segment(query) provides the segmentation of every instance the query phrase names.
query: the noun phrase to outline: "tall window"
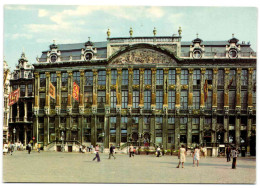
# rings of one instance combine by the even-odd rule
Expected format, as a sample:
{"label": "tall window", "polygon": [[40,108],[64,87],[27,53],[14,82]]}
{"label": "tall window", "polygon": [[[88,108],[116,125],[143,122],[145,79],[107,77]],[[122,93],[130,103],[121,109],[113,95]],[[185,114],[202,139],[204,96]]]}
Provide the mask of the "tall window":
{"label": "tall window", "polygon": [[155,120],[157,124],[162,124],[163,122],[163,120],[162,116],[156,116],[156,119]]}
{"label": "tall window", "polygon": [[74,72],[73,73],[73,81],[77,83],[79,86],[80,82],[80,72],[78,71]]}
{"label": "tall window", "polygon": [[127,108],[128,102],[128,91],[124,91],[123,89],[122,94],[122,108],[125,108],[123,109]]}
{"label": "tall window", "polygon": [[175,91],[169,91],[168,94],[168,107],[170,110],[174,110],[175,108]]}
{"label": "tall window", "polygon": [[199,118],[192,118],[192,124],[195,125],[199,125]]}
{"label": "tall window", "polygon": [[25,85],[20,85],[20,94],[21,96],[25,96]]}
{"label": "tall window", "polygon": [[111,70],[111,85],[116,85],[117,75],[117,70]]}
{"label": "tall window", "polygon": [[156,91],[156,109],[162,109],[163,105],[163,91]]}
{"label": "tall window", "polygon": [[144,124],[150,124],[150,118],[151,120],[150,116],[144,116]]}
{"label": "tall window", "polygon": [[205,75],[205,80],[207,80],[208,84],[212,84],[212,77],[213,79],[212,74],[212,70],[206,70]]}
{"label": "tall window", "polygon": [[133,85],[139,85],[139,70],[134,70],[133,73]]}
{"label": "tall window", "polygon": [[243,69],[241,73],[241,85],[243,86],[247,86],[248,84],[248,71]]}
{"label": "tall window", "polygon": [[116,117],[112,116],[111,118],[110,116],[110,122],[111,124],[115,124],[116,122]]}
{"label": "tall window", "polygon": [[150,90],[146,90],[145,92],[144,90],[144,109],[146,110],[150,110],[151,108],[151,91]]}
{"label": "tall window", "polygon": [[256,82],[256,70],[253,70],[253,72],[252,76],[253,82]]}
{"label": "tall window", "polygon": [[57,81],[57,77],[56,73],[51,73],[50,76],[50,80],[53,85],[56,86]]}
{"label": "tall window", "polygon": [[93,84],[93,72],[87,71],[85,73],[85,85],[88,86],[92,86]]}
{"label": "tall window", "polygon": [[201,76],[199,75],[201,75],[200,70],[196,70],[196,68],[193,72],[193,85],[196,85],[194,86],[199,85],[200,85]]}
{"label": "tall window", "polygon": [[116,95],[116,91],[111,91],[110,100],[111,104],[111,108],[116,108],[116,101],[117,103]]}
{"label": "tall window", "polygon": [[42,109],[44,108],[45,104],[45,93],[39,93],[40,100],[39,104],[39,108]]}
{"label": "tall window", "polygon": [[67,92],[61,92],[61,107],[62,109],[66,109],[68,96]]}
{"label": "tall window", "polygon": [[223,108],[224,110],[224,91],[217,91],[217,108],[222,110]]}
{"label": "tall window", "polygon": [[91,107],[91,106],[93,102],[93,94],[92,90],[90,91],[85,91],[84,94],[84,98],[85,108]]}
{"label": "tall window", "polygon": [[179,107],[183,110],[187,110],[188,108],[188,102],[187,91],[181,91],[181,107]]}
{"label": "tall window", "polygon": [[128,117],[126,116],[122,116],[121,119],[121,123],[122,123],[126,124],[128,120]]}
{"label": "tall window", "polygon": [[168,123],[170,124],[174,124],[175,122],[175,118],[173,117],[168,117]]}
{"label": "tall window", "polygon": [[135,116],[131,119],[133,120],[132,123],[134,124],[138,124],[139,119],[138,116]]}
{"label": "tall window", "polygon": [[106,71],[98,71],[98,85],[106,85]]}
{"label": "tall window", "polygon": [[122,85],[128,85],[128,70],[124,69],[123,71],[122,69]]}
{"label": "tall window", "polygon": [[169,78],[168,81],[169,79],[169,85],[175,85],[176,84],[175,81],[175,77],[176,79],[175,74],[175,70],[170,69],[169,72],[169,76],[168,74]]}
{"label": "tall window", "polygon": [[61,75],[62,86],[66,86],[68,81],[68,73],[67,72],[63,72]]}
{"label": "tall window", "polygon": [[219,71],[218,69],[218,84],[219,86],[223,86],[224,84],[224,70],[220,69]]}
{"label": "tall window", "polygon": [[100,107],[102,107],[102,105],[104,105],[106,101],[105,98],[105,91],[98,91],[98,101],[97,101]]}
{"label": "tall window", "polygon": [[43,74],[40,74],[40,87],[45,87],[46,83],[46,78],[45,73],[41,73]]}
{"label": "tall window", "polygon": [[188,121],[187,117],[181,117],[180,120],[180,124],[184,125],[187,124]]}
{"label": "tall window", "polygon": [[207,99],[205,103],[205,108],[207,109],[211,109],[212,107],[212,91],[208,91],[208,94]]}
{"label": "tall window", "polygon": [[144,73],[144,84],[147,85],[151,85],[151,70],[145,70]]}
{"label": "tall window", "polygon": [[32,89],[32,84],[29,84],[28,87],[28,96],[32,96],[32,92],[33,88]]}
{"label": "tall window", "polygon": [[247,108],[247,102],[248,98],[247,91],[241,91],[241,109],[246,110]]}
{"label": "tall window", "polygon": [[236,99],[236,92],[234,91],[229,91],[229,108],[231,109],[235,109],[236,102],[235,97]]}
{"label": "tall window", "polygon": [[181,85],[187,85],[188,83],[188,70],[181,70]]}
{"label": "tall window", "polygon": [[133,108],[139,108],[139,91],[133,91]]}
{"label": "tall window", "polygon": [[156,85],[163,85],[163,70],[158,69],[156,72]]}
{"label": "tall window", "polygon": [[204,124],[207,125],[211,125],[212,123],[212,118],[206,117],[205,120]]}
{"label": "tall window", "polygon": [[194,109],[199,109],[200,107],[200,91],[194,91],[193,94],[193,105]]}
{"label": "tall window", "polygon": [[227,83],[232,85],[230,86],[236,86],[236,71],[234,70],[230,70],[229,75],[229,83]]}

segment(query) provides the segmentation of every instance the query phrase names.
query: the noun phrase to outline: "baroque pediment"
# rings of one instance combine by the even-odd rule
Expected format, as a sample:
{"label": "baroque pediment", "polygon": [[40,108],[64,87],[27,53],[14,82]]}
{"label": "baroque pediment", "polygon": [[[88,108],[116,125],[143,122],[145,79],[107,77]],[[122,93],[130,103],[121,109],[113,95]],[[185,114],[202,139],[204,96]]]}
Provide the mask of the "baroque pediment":
{"label": "baroque pediment", "polygon": [[173,58],[168,55],[158,51],[152,49],[148,49],[145,48],[141,49],[135,49],[125,52],[122,54],[118,56],[109,63],[112,64],[122,65],[126,64],[169,64],[171,63],[176,64],[176,62]]}

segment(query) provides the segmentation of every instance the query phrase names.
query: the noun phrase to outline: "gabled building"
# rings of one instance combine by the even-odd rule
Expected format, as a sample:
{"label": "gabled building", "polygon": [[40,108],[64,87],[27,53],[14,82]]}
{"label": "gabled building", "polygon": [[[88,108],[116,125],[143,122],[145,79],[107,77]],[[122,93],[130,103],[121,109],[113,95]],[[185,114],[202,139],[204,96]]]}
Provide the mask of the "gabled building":
{"label": "gabled building", "polygon": [[[99,143],[108,149],[109,142],[122,147],[131,143],[137,146],[150,145],[150,146],[161,145],[166,149],[173,148],[177,149],[180,144],[184,144],[189,148],[199,145],[207,146],[208,150],[212,155],[216,155],[218,146],[232,144],[245,147],[248,155],[255,155],[256,103],[255,85],[256,81],[256,54],[251,48],[249,43],[241,42],[233,36],[230,40],[222,41],[204,41],[198,37],[192,41],[182,42],[181,27],[178,35],[166,36],[156,36],[156,29],[152,30],[155,36],[133,37],[133,29],[129,31],[131,37],[110,37],[110,29],[107,33],[107,41],[101,42],[90,42],[71,44],[51,44],[48,51],[43,51],[35,66],[35,78],[34,135],[37,141],[47,147],[55,142],[59,151],[61,140],[65,140],[68,152],[73,150],[73,144],[78,143],[87,145]],[[50,97],[50,83],[55,87],[55,97]],[[79,94],[74,88],[75,84],[79,86]]]}
{"label": "gabled building", "polygon": [[9,130],[10,136],[10,141],[20,142],[26,144],[33,139],[33,114],[34,92],[34,87],[33,82],[34,78],[33,71],[33,66],[29,64],[24,52],[23,52],[19,60],[18,59],[18,64],[12,73],[10,81],[10,86],[11,92],[20,89],[20,96],[18,101],[10,107]]}

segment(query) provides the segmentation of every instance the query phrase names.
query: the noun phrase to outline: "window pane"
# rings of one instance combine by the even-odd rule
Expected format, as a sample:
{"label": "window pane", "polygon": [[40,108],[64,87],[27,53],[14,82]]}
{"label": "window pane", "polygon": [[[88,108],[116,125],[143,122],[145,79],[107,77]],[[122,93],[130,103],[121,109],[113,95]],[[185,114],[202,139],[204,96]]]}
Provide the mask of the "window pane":
{"label": "window pane", "polygon": [[139,85],[139,70],[134,70],[133,75],[133,85]]}
{"label": "window pane", "polygon": [[168,107],[170,110],[174,110],[175,108],[175,91],[169,91],[168,94]]}
{"label": "window pane", "polygon": [[200,85],[200,81],[201,77],[200,74],[200,70],[196,70],[196,68],[193,72],[193,85]]}
{"label": "window pane", "polygon": [[241,75],[241,85],[243,86],[247,86],[248,82],[248,74],[247,70],[242,70]]}
{"label": "window pane", "polygon": [[169,85],[175,85],[175,70],[169,70]]}
{"label": "window pane", "polygon": [[117,103],[116,95],[116,91],[111,91],[110,99],[111,107],[112,108],[116,108],[116,101]]}
{"label": "window pane", "polygon": [[163,107],[163,91],[156,91],[156,109],[162,109]]}
{"label": "window pane", "polygon": [[147,85],[151,85],[151,70],[145,70],[144,73],[144,84]]}
{"label": "window pane", "polygon": [[156,85],[163,85],[163,70],[157,70],[156,73]]}
{"label": "window pane", "polygon": [[181,105],[180,109],[185,110],[189,109],[188,108],[188,102],[187,91],[181,91]]}
{"label": "window pane", "polygon": [[128,85],[128,70],[125,70],[125,68],[122,72],[122,85]]}
{"label": "window pane", "polygon": [[188,70],[181,70],[181,84],[183,85],[187,85],[188,83]]}
{"label": "window pane", "polygon": [[224,70],[218,70],[218,84],[219,86],[223,86],[224,84]]}
{"label": "window pane", "polygon": [[133,108],[139,108],[139,91],[133,91]]}
{"label": "window pane", "polygon": [[98,85],[106,85],[106,71],[98,71]]}
{"label": "window pane", "polygon": [[92,86],[93,84],[93,72],[88,71],[86,72],[85,73],[85,85],[88,86]]}
{"label": "window pane", "polygon": [[193,94],[193,105],[194,109],[199,109],[200,107],[200,92],[198,91],[194,91]]}
{"label": "window pane", "polygon": [[111,85],[115,85],[116,84],[117,76],[117,70],[111,70]]}
{"label": "window pane", "polygon": [[122,91],[122,108],[127,108],[128,102],[128,91]]}
{"label": "window pane", "polygon": [[144,109],[146,110],[150,110],[151,108],[151,91],[144,91]]}
{"label": "window pane", "polygon": [[224,91],[217,91],[217,108],[222,110],[223,108],[224,110]]}

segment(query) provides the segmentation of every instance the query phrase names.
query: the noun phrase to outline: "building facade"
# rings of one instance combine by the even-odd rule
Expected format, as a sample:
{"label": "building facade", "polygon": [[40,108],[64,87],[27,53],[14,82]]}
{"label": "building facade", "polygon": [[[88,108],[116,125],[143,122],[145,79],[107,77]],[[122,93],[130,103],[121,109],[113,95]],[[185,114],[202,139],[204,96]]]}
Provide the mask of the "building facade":
{"label": "building facade", "polygon": [[3,70],[4,80],[3,86],[4,90],[3,98],[4,96],[4,104],[3,125],[3,143],[6,142],[8,142],[8,138],[9,132],[8,133],[9,117],[9,110],[10,108],[8,104],[8,98],[10,91],[10,82],[11,72],[9,67],[8,66],[7,62],[4,60]]}
{"label": "building facade", "polygon": [[[256,108],[256,54],[250,47],[250,43],[240,42],[234,36],[228,41],[203,41],[198,37],[190,42],[181,42],[181,27],[178,31],[179,35],[157,37],[155,28],[152,37],[133,37],[133,29],[129,31],[131,37],[110,38],[110,31],[107,32],[107,42],[89,42],[74,44],[51,44],[49,50],[42,52],[42,56],[34,66],[35,103],[34,108],[35,119],[33,129],[36,140],[46,148],[54,142],[59,143],[62,139],[66,142],[76,142],[86,145],[104,144],[104,148],[108,148],[110,143],[121,146],[131,143],[135,145],[143,145],[147,142],[150,146],[161,145],[166,149],[175,148],[184,143],[188,148],[198,145],[206,145],[209,149],[222,144],[232,144],[245,147],[248,155],[254,155],[255,150]],[[79,100],[74,100],[73,88],[75,82],[79,87]],[[55,98],[50,97],[50,82],[55,88]]]}
{"label": "building facade", "polygon": [[34,89],[33,82],[34,78],[33,71],[33,66],[29,64],[24,52],[23,52],[14,71],[12,72],[10,82],[10,92],[20,89],[20,96],[18,102],[10,106],[9,131],[10,137],[9,141],[16,142],[22,142],[25,146],[29,141],[33,139],[33,126],[32,128],[33,122],[33,113],[34,93]]}

